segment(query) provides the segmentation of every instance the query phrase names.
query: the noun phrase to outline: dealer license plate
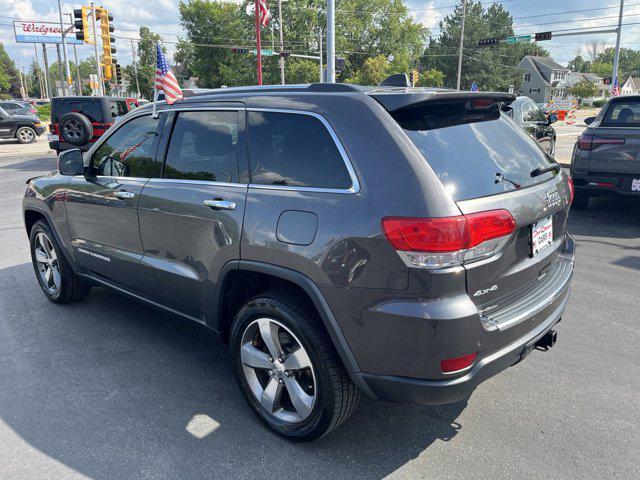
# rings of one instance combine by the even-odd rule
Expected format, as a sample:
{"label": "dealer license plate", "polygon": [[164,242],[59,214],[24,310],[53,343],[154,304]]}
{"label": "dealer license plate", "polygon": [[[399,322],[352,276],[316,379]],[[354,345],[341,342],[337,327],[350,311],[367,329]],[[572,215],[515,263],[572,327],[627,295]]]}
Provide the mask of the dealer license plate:
{"label": "dealer license plate", "polygon": [[538,254],[543,250],[553,243],[553,224],[552,217],[550,216],[542,219],[532,225],[532,230],[531,234],[532,242],[532,255],[534,256]]}
{"label": "dealer license plate", "polygon": [[47,136],[47,140],[50,142],[60,141],[59,140],[59,136],[54,134],[48,134]]}

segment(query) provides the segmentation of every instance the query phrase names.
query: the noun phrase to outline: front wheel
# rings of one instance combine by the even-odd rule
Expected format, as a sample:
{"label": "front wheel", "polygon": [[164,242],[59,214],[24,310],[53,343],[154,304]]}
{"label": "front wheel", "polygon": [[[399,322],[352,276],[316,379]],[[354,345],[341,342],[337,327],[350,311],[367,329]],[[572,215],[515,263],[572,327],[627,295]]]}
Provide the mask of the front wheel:
{"label": "front wheel", "polygon": [[35,131],[29,127],[20,127],[16,132],[16,138],[20,144],[26,144],[33,143],[36,139],[37,136]]}
{"label": "front wheel", "polygon": [[267,292],[247,302],[235,317],[230,339],[237,381],[246,400],[252,409],[270,429],[287,438],[298,441],[311,441],[323,436],[344,422],[354,410],[360,397],[360,392],[347,375],[314,309],[287,293]]}

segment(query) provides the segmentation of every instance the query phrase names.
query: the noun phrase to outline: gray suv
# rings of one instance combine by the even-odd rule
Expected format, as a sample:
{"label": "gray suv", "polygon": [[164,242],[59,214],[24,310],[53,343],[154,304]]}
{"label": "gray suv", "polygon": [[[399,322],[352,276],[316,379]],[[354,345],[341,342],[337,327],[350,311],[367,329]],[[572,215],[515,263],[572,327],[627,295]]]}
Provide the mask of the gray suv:
{"label": "gray suv", "polygon": [[230,88],[191,95],[171,106],[162,103],[155,119],[149,105],[132,111],[102,136],[86,154],[72,149],[59,156],[59,171],[29,182],[22,206],[37,280],[51,302],[66,303],[85,297],[93,286],[105,286],[214,329],[229,346],[239,385],[251,409],[274,431],[293,440],[314,440],[347,420],[362,394],[374,399],[437,405],[466,399],[480,382],[521,360],[534,349],[547,349],[555,343],[555,327],[567,305],[575,244],[565,229],[572,193],[569,177],[500,109],[514,99],[513,95],[433,89],[316,84],[295,86]]}

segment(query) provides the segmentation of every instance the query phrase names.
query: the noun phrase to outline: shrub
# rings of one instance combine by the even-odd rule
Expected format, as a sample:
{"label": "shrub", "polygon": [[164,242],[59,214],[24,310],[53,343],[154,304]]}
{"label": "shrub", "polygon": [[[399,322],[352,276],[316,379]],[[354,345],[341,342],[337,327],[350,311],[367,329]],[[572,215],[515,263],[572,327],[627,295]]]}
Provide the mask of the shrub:
{"label": "shrub", "polygon": [[51,103],[43,105],[36,106],[37,114],[40,119],[44,122],[45,122],[49,120],[51,115]]}
{"label": "shrub", "polygon": [[604,106],[605,102],[604,100],[595,100],[592,104],[593,107],[598,108],[599,108]]}

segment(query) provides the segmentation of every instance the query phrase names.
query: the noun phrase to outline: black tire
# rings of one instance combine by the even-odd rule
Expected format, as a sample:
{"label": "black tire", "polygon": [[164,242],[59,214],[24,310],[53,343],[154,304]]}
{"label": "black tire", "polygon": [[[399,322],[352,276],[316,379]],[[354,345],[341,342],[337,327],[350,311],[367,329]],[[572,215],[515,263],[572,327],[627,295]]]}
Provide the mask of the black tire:
{"label": "black tire", "polygon": [[93,127],[89,119],[83,114],[76,112],[71,112],[66,114],[60,119],[59,128],[61,140],[73,145],[78,146],[87,144],[93,135]]}
{"label": "black tire", "polygon": [[[339,426],[353,413],[359,401],[360,391],[350,380],[314,308],[287,292],[281,291],[271,291],[262,294],[248,301],[235,316],[230,337],[230,346],[233,357],[236,379],[245,398],[250,407],[271,430],[291,440],[298,441],[310,441],[320,438]],[[314,387],[315,403],[307,418],[297,423],[284,422],[277,418],[260,404],[251,390],[244,372],[240,351],[244,333],[257,318],[266,318],[275,319],[293,332],[308,354],[316,378]]]}
{"label": "black tire", "polygon": [[[77,301],[87,296],[91,290],[91,286],[81,282],[75,274],[67,261],[48,224],[42,220],[38,220],[31,229],[30,236],[30,250],[35,273],[43,292],[49,300],[55,303],[63,304]],[[49,241],[55,253],[57,266],[59,273],[59,287],[55,290],[45,283],[36,258],[36,253],[38,238],[39,234],[44,234]]]}
{"label": "black tire", "polygon": [[32,143],[36,141],[37,137],[36,131],[32,128],[27,126],[22,126],[17,129],[15,137],[19,143],[24,144],[28,144]]}
{"label": "black tire", "polygon": [[588,193],[576,191],[574,195],[573,204],[572,202],[572,207],[576,209],[587,209],[589,204],[589,199],[590,197]]}

